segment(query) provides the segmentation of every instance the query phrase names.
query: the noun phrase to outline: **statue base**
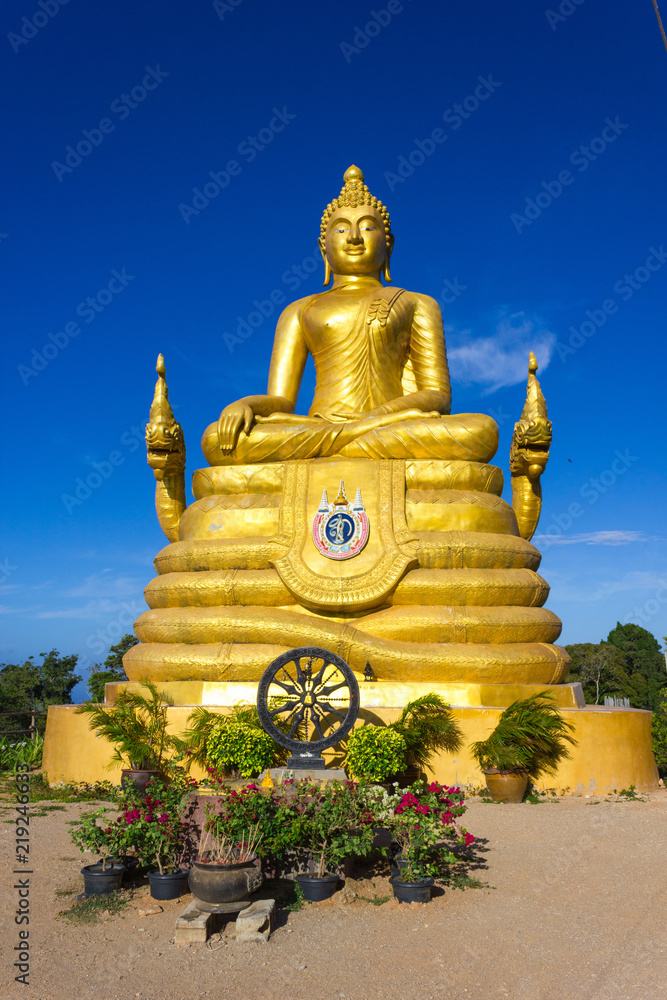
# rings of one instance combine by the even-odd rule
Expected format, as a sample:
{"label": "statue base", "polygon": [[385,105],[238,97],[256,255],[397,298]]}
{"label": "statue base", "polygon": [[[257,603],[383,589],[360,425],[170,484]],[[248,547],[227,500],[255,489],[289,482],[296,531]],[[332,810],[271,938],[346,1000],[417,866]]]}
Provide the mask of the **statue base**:
{"label": "statue base", "polygon": [[[360,707],[358,724],[394,721],[408,701],[428,691],[438,691],[452,706],[453,715],[463,731],[465,747],[458,756],[440,755],[435,758],[428,777],[448,785],[483,787],[485,779],[466,748],[473,742],[488,737],[503,709],[514,701],[542,690],[552,691],[565,718],[574,724],[577,746],[572,748],[570,759],[562,762],[554,776],[545,776],[538,785],[579,794],[593,794],[626,788],[649,789],[658,787],[658,775],[652,751],[651,712],[634,709],[584,705],[580,685],[508,685],[366,682],[360,680]],[[49,707],[42,770],[50,784],[71,782],[120,781],[120,771],[105,770],[112,754],[112,746],[90,731],[86,717],[75,714],[75,706],[53,706]],[[196,705],[203,705],[224,715],[236,701],[256,702],[256,683],[188,682],[164,682],[159,686],[170,694],[175,703],[168,711],[171,731],[178,734],[186,728],[188,716]],[[323,754],[327,770],[318,772],[323,776],[340,777],[343,759],[334,749]],[[121,684],[106,685],[106,703],[114,702]],[[204,774],[193,769],[193,777],[202,778]],[[138,690],[137,683],[122,685]]]}

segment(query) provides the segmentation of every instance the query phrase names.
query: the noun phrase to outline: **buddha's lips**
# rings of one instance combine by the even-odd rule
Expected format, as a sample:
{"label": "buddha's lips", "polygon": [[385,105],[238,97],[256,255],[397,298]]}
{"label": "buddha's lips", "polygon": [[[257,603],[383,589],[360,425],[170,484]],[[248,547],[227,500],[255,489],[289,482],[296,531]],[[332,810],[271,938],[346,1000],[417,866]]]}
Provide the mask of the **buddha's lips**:
{"label": "buddha's lips", "polygon": [[345,252],[349,255],[362,255],[365,251],[365,247],[350,247],[352,248],[347,248]]}

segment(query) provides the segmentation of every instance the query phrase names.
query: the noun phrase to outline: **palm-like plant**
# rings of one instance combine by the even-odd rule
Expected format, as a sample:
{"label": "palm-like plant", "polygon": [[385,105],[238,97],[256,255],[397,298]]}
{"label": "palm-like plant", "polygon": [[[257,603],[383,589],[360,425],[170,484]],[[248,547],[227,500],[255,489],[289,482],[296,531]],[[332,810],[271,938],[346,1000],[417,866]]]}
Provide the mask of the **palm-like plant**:
{"label": "palm-like plant", "polygon": [[462,734],[449,706],[439,694],[433,692],[424,695],[408,703],[397,720],[389,724],[389,728],[393,729],[403,737],[406,745],[408,763],[424,768],[429,765],[434,754],[438,751],[449,753],[456,753],[462,746]]}
{"label": "palm-like plant", "polygon": [[544,691],[515,702],[503,711],[494,730],[486,740],[471,744],[470,751],[482,770],[497,770],[503,772],[527,772],[531,779],[535,780],[543,773],[554,773],[559,762],[570,757],[567,744],[576,745],[576,739],[571,735],[575,727],[566,721],[553,703],[553,693]]}
{"label": "palm-like plant", "polygon": [[77,707],[76,714],[87,714],[90,728],[114,745],[114,753],[106,769],[110,770],[122,765],[127,766],[134,770],[156,770],[164,772],[172,755],[182,749],[182,741],[167,732],[167,709],[173,702],[166,693],[159,691],[153,682],[142,680],[141,684],[148,694],[122,690],[114,704],[108,707],[94,702],[87,702]]}

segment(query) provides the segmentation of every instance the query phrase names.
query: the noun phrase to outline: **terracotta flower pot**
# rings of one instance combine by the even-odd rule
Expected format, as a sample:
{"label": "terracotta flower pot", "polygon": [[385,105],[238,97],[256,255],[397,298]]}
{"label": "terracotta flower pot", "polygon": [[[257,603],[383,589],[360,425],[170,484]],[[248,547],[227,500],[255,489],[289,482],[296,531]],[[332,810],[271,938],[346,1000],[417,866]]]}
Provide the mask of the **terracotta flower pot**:
{"label": "terracotta flower pot", "polygon": [[148,782],[153,777],[163,778],[162,774],[159,770],[149,769],[122,769],[121,774],[121,787],[125,788],[132,783],[136,786],[139,792],[145,795]]}
{"label": "terracotta flower pot", "polygon": [[494,801],[508,803],[521,803],[526,793],[529,775],[527,771],[498,771],[494,769],[484,771],[488,791]]}

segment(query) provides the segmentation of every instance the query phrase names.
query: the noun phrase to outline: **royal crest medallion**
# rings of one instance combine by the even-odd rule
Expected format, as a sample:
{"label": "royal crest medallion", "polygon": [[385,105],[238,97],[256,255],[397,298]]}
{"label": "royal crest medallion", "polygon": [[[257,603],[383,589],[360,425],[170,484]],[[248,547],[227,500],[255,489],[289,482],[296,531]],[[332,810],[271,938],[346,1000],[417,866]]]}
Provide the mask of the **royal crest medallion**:
{"label": "royal crest medallion", "polygon": [[326,557],[339,560],[352,558],[364,548],[369,536],[369,523],[361,495],[361,489],[357,489],[354,502],[350,504],[345,493],[343,480],[341,480],[338,495],[333,503],[329,504],[326,489],[324,489],[321,502],[313,522],[312,534],[314,542],[319,552]]}

